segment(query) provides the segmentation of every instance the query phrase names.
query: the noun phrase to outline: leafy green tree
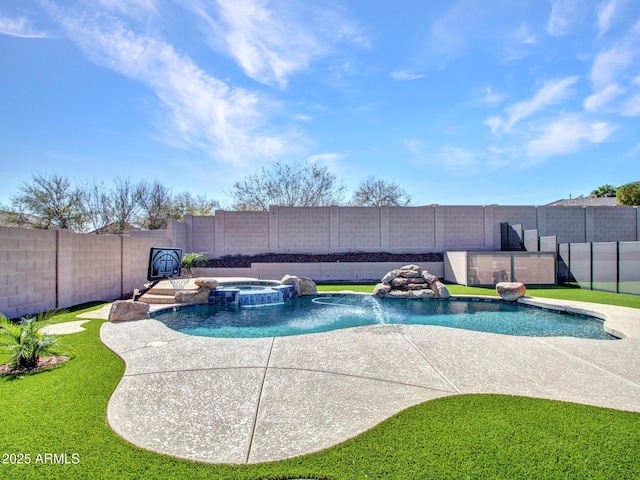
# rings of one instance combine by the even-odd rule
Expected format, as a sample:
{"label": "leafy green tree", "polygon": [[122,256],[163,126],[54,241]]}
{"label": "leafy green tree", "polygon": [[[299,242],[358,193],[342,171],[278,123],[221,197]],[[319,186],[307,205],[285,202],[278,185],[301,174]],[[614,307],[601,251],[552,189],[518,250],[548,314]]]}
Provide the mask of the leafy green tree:
{"label": "leafy green tree", "polygon": [[0,313],[0,350],[8,351],[10,355],[9,362],[12,370],[31,370],[37,367],[39,358],[46,356],[51,356],[62,352],[56,337],[45,333],[41,330],[45,322],[59,312],[55,310],[51,310],[39,314],[35,317],[25,317],[18,323],[11,322],[7,317]]}
{"label": "leafy green tree", "polygon": [[18,193],[12,197],[11,201],[14,214],[13,221],[18,226],[46,229],[65,229],[77,231],[83,231],[87,223],[87,219],[81,206],[81,196],[78,190],[72,187],[71,182],[66,178],[53,174],[46,175],[38,173],[33,175],[32,181],[21,186]]}
{"label": "leafy green tree", "polygon": [[616,197],[616,188],[609,184],[605,184],[592,191],[589,196],[593,198],[599,198]]}
{"label": "leafy green tree", "polygon": [[636,181],[618,187],[616,191],[616,195],[619,202],[623,205],[632,206],[636,206],[640,205],[640,182]]}
{"label": "leafy green tree", "polygon": [[375,207],[386,206],[407,206],[411,205],[412,198],[407,192],[394,182],[389,182],[369,176],[363,181],[359,185],[352,198],[351,204],[357,206],[371,206]]}
{"label": "leafy green tree", "polygon": [[248,175],[242,181],[234,183],[232,195],[233,203],[232,208],[238,210],[267,211],[270,205],[287,206],[328,206],[342,203],[346,190],[345,186],[337,181],[337,177],[325,166],[320,166],[314,163],[307,163],[301,162],[290,164],[277,162],[269,168],[264,167],[257,173]]}

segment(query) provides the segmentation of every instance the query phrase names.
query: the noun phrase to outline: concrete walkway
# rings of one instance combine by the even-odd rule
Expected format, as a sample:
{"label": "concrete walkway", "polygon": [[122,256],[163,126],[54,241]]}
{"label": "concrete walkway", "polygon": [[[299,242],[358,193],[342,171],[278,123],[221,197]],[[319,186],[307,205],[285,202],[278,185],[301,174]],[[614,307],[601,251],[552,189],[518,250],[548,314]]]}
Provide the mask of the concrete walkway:
{"label": "concrete walkway", "polygon": [[324,449],[361,433],[405,408],[440,397],[470,393],[498,393],[560,400],[640,412],[640,310],[584,303],[526,299],[530,302],[560,305],[564,308],[600,314],[606,320],[607,329],[628,335],[624,340],[604,341],[561,337],[555,338],[514,337],[433,326],[376,325],[301,336],[252,339],[221,339],[189,336],[172,330],[155,320],[102,324],[101,340],[126,362],[126,370],[108,405],[107,418],[111,427],[123,438],[143,448],[178,457],[213,463],[254,463],[283,459]]}

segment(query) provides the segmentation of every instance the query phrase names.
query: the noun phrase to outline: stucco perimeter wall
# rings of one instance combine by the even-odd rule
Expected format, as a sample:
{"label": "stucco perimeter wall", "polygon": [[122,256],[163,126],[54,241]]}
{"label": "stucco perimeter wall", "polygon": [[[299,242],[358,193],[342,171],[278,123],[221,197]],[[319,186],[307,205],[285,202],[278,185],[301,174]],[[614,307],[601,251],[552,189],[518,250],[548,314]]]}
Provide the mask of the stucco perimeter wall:
{"label": "stucco perimeter wall", "polygon": [[0,227],[0,312],[11,318],[32,314],[54,308],[64,308],[95,300],[111,300],[145,286],[150,246],[172,246],[167,238],[140,238],[117,235],[85,235],[62,230],[54,231]]}
{"label": "stucco perimeter wall", "polygon": [[188,252],[201,252],[212,258],[228,255],[266,253],[307,253],[311,254],[353,252],[425,253],[430,252],[500,250],[500,223],[521,224],[523,230],[537,230],[540,236],[556,236],[559,243],[601,241],[640,241],[640,215],[637,207],[587,207],[487,206],[450,206],[430,205],[415,207],[283,207],[272,206],[268,212],[240,212],[217,210],[214,215],[198,217],[186,216],[184,224],[173,220],[169,225],[167,234],[172,244]]}

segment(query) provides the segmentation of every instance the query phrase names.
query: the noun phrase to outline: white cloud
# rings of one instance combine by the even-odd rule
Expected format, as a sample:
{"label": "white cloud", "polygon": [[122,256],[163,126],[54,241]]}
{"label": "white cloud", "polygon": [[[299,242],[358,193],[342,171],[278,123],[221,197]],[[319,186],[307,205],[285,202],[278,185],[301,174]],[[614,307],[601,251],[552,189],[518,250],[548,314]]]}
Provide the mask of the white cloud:
{"label": "white cloud", "polygon": [[491,106],[495,106],[503,102],[505,98],[503,95],[493,92],[491,86],[487,86],[485,90],[484,95],[478,99],[478,102]]}
{"label": "white cloud", "polygon": [[160,129],[166,134],[167,141],[181,146],[194,147],[210,153],[220,160],[236,164],[240,164],[255,158],[269,158],[280,154],[288,148],[286,136],[269,135],[266,131],[262,101],[258,95],[248,90],[230,87],[226,83],[207,74],[189,58],[179,53],[170,45],[162,41],[135,33],[125,28],[123,24],[114,18],[78,16],[74,12],[53,9],[54,15],[65,28],[69,35],[94,62],[108,67],[150,88],[159,99],[165,113]]}
{"label": "white cloud", "polygon": [[403,139],[403,145],[406,150],[412,154],[420,157],[423,153],[425,148],[425,144],[423,141],[416,139]]}
{"label": "white cloud", "polygon": [[505,123],[503,118],[500,116],[493,116],[484,121],[484,124],[490,127],[493,134],[498,134],[500,129],[504,127]]}
{"label": "white cloud", "polygon": [[526,151],[530,157],[543,158],[573,153],[580,149],[585,143],[602,143],[616,130],[617,126],[604,122],[591,121],[582,116],[573,114],[562,115],[540,129],[543,133],[535,140],[530,141],[526,146]]}
{"label": "white cloud", "polygon": [[346,156],[342,154],[332,153],[325,153],[323,154],[318,154],[307,157],[307,161],[312,162],[330,163],[338,161],[346,157]]}
{"label": "white cloud", "polygon": [[117,12],[129,16],[140,16],[158,12],[157,6],[158,0],[97,0],[98,5],[113,12]]}
{"label": "white cloud", "polygon": [[544,86],[530,99],[509,106],[505,110],[508,116],[505,126],[505,130],[508,130],[521,120],[541,110],[550,105],[559,103],[566,99],[570,93],[570,87],[578,81],[579,76],[572,76],[561,79],[557,79],[546,82]]}
{"label": "white cloud", "polygon": [[603,110],[610,102],[624,93],[624,89],[617,84],[613,84],[591,95],[586,98],[583,105],[585,110],[591,112],[598,112]]}
{"label": "white cloud", "polygon": [[627,116],[633,117],[640,116],[640,94],[636,94],[627,100],[624,104],[622,110],[622,115]]}
{"label": "white cloud", "polygon": [[548,34],[552,36],[560,36],[565,35],[571,32],[575,24],[578,24],[585,16],[590,9],[591,5],[591,0],[554,0],[546,27]]}
{"label": "white cloud", "polygon": [[342,176],[345,164],[341,161],[346,158],[346,155],[337,153],[324,153],[322,154],[318,154],[307,157],[306,160],[308,163],[319,164],[324,166],[331,172],[339,176]]}
{"label": "white cloud", "polygon": [[590,78],[595,90],[599,90],[618,81],[620,74],[630,65],[631,65],[636,54],[632,49],[619,45],[604,51],[599,52],[593,62],[590,74]]}
{"label": "white cloud", "polygon": [[0,14],[0,34],[2,34],[24,38],[44,38],[48,36],[47,33],[37,31],[32,28],[28,19],[24,16],[13,18]]}
{"label": "white cloud", "polygon": [[533,34],[532,34],[527,26],[522,23],[519,28],[515,31],[513,35],[513,39],[517,42],[522,44],[529,45],[537,43],[538,41],[537,37]]}
{"label": "white cloud", "polygon": [[448,171],[462,173],[472,173],[473,168],[478,164],[477,153],[462,148],[450,146],[444,146],[441,150],[440,161],[441,159],[441,165]]}
{"label": "white cloud", "polygon": [[602,3],[599,8],[597,13],[598,19],[598,24],[600,36],[601,35],[605,34],[609,29],[617,7],[618,5],[618,0],[607,0]]}
{"label": "white cloud", "polygon": [[329,55],[336,43],[346,41],[362,46],[368,47],[368,40],[357,24],[341,18],[337,13],[319,9],[312,3],[285,2],[270,4],[260,0],[216,0],[216,8],[211,3],[198,0],[192,0],[186,5],[201,19],[212,47],[232,57],[240,66],[247,76],[263,84],[285,87],[291,75],[309,68],[310,62],[315,58]]}
{"label": "white cloud", "polygon": [[396,72],[392,72],[389,76],[393,79],[401,81],[405,81],[414,80],[422,78],[425,75],[413,73],[408,71],[394,71]]}

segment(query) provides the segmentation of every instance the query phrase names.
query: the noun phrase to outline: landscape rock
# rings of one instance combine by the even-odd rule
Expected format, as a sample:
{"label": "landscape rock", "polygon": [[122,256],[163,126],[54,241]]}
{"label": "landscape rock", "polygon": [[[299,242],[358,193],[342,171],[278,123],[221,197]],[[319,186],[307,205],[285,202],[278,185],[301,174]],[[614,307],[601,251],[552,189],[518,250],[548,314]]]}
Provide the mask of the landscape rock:
{"label": "landscape rock", "polygon": [[519,298],[524,296],[526,292],[526,288],[523,283],[515,282],[500,282],[496,284],[496,290],[502,299],[508,301],[515,301]]}
{"label": "landscape rock", "polygon": [[182,303],[191,305],[200,304],[204,304],[208,303],[208,301],[210,290],[209,288],[201,287],[194,291],[192,290],[185,290],[177,291],[174,297],[176,303]]}
{"label": "landscape rock", "polygon": [[217,279],[213,278],[206,277],[202,277],[194,280],[194,284],[198,286],[199,287],[206,288],[210,290],[215,289],[218,287],[219,283]]}
{"label": "landscape rock", "polygon": [[299,296],[317,296],[317,288],[316,284],[312,279],[305,277],[299,277]]}
{"label": "landscape rock", "polygon": [[312,279],[305,277],[299,277],[292,275],[287,274],[282,278],[281,283],[283,285],[295,285],[295,290],[298,296],[313,296],[317,295],[317,288],[316,284]]}
{"label": "landscape rock", "polygon": [[286,274],[281,280],[281,284],[284,285],[294,285],[299,282],[299,280],[297,276],[290,275]]}
{"label": "landscape rock", "polygon": [[390,283],[392,280],[396,279],[400,272],[400,269],[396,269],[389,272],[381,279],[381,283],[386,284]]}
{"label": "landscape rock", "polygon": [[127,300],[118,300],[112,304],[108,319],[112,322],[137,320],[149,318],[149,304],[142,302]]}
{"label": "landscape rock", "polygon": [[373,294],[374,296],[379,297],[383,297],[390,292],[392,287],[389,283],[379,283],[374,287]]}
{"label": "landscape rock", "polygon": [[378,297],[408,298],[413,299],[436,298],[449,298],[450,294],[445,285],[438,281],[437,277],[431,274],[417,265],[411,264],[391,271],[384,275],[381,281],[374,289],[374,295]]}
{"label": "landscape rock", "polygon": [[445,285],[439,281],[436,281],[435,284],[437,291],[438,298],[447,299],[451,297],[450,293]]}

